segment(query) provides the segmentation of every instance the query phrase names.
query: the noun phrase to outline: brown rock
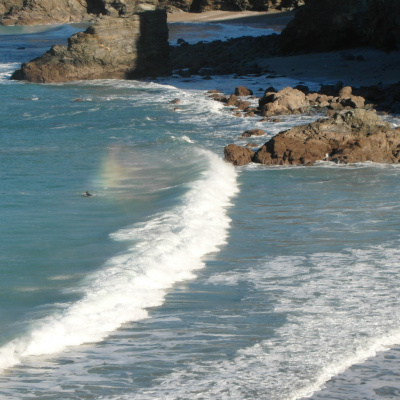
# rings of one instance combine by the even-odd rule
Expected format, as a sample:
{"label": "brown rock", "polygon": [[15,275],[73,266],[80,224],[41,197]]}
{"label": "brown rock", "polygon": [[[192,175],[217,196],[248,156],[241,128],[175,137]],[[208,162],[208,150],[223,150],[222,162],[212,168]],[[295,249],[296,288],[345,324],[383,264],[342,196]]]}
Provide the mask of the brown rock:
{"label": "brown rock", "polygon": [[352,94],[353,90],[350,86],[344,86],[339,92],[339,96],[338,101],[343,107],[360,108],[364,107],[365,103],[365,99],[363,97],[359,96],[355,96]]}
{"label": "brown rock", "polygon": [[226,105],[229,106],[235,106],[237,104],[238,100],[237,96],[234,94],[232,94],[228,99]]}
{"label": "brown rock", "polygon": [[233,164],[238,166],[245,165],[251,162],[253,155],[254,155],[254,151],[248,148],[235,145],[236,144],[230,144],[224,148],[224,152],[225,160]]}
{"label": "brown rock", "polygon": [[246,96],[253,95],[253,91],[243,86],[240,86],[235,88],[235,92],[234,92],[236,96]]}
{"label": "brown rock", "polygon": [[290,87],[287,87],[276,93],[268,93],[267,95],[260,99],[259,103],[262,115],[269,116],[273,115],[290,114],[301,112],[304,112],[309,106],[309,102],[305,94],[301,91],[294,89]]}
{"label": "brown rock", "polygon": [[364,107],[365,103],[365,99],[363,97],[359,96],[353,96],[353,95],[348,98],[343,98],[340,100],[340,104],[345,107],[357,108],[361,108]]}
{"label": "brown rock", "polygon": [[400,130],[393,129],[373,112],[362,109],[337,112],[333,117],[326,119],[320,119],[313,123],[296,127],[278,134],[260,148],[252,159],[253,162],[271,165],[310,165],[320,160],[328,160],[341,163],[349,163],[369,161],[385,163],[398,163],[400,159]]}
{"label": "brown rock", "polygon": [[241,137],[247,137],[258,136],[262,136],[266,134],[264,130],[260,129],[250,129],[252,130],[248,130],[242,133]]}
{"label": "brown rock", "polygon": [[243,111],[244,110],[248,108],[251,104],[251,103],[247,101],[243,101],[239,100],[238,102],[237,100],[236,106],[238,109]]}
{"label": "brown rock", "polygon": [[350,86],[346,86],[342,88],[341,88],[339,92],[339,98],[350,98],[352,95],[352,87]]}

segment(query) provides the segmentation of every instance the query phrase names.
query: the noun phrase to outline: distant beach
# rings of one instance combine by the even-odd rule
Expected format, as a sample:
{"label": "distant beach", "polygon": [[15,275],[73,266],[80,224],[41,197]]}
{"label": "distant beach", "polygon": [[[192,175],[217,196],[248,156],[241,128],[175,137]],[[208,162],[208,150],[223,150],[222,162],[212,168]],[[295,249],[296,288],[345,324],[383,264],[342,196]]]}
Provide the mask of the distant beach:
{"label": "distant beach", "polygon": [[[267,67],[279,74],[290,78],[317,82],[321,83],[342,81],[346,85],[359,87],[380,84],[391,84],[399,82],[400,78],[399,70],[400,60],[400,50],[388,52],[366,47],[361,48],[320,53],[305,54],[281,57],[273,57],[259,58],[255,60],[261,68]],[[247,26],[253,28],[273,29],[279,34],[292,19],[295,12],[281,12],[275,10],[266,12],[252,12],[210,11],[202,13],[180,13],[168,14],[168,23],[180,22],[189,23],[220,23]]]}

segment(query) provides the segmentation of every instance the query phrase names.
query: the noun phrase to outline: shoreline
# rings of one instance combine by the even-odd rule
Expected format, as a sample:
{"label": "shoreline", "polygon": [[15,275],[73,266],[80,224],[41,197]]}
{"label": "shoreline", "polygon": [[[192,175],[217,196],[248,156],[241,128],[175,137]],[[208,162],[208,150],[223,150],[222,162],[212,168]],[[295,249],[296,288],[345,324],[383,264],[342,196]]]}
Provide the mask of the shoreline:
{"label": "shoreline", "polygon": [[[350,49],[319,53],[309,53],[294,55],[287,55],[271,56],[267,54],[260,57],[256,55],[248,63],[256,63],[262,69],[267,69],[278,75],[294,79],[310,81],[322,84],[327,82],[334,83],[340,81],[344,84],[356,87],[378,85],[388,85],[400,82],[400,74],[398,70],[400,63],[400,50],[388,52],[368,47]],[[294,11],[282,11],[272,10],[267,12],[261,12],[245,11],[241,12],[223,11],[210,11],[202,13],[182,13],[168,14],[168,23],[219,23],[233,25],[254,27],[275,30],[278,34],[294,18]]]}
{"label": "shoreline", "polygon": [[168,23],[226,23],[236,25],[243,25],[252,27],[265,28],[277,27],[281,30],[294,18],[294,11],[280,11],[276,10],[266,11],[214,11],[216,10],[199,13],[190,13],[186,12],[178,13],[169,13],[167,16]]}

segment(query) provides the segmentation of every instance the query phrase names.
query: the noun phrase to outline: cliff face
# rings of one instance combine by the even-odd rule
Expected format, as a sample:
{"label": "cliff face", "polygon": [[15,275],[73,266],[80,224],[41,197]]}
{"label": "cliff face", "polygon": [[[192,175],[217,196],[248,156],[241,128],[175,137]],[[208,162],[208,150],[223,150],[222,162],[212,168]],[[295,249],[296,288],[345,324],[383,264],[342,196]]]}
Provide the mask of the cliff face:
{"label": "cliff face", "polygon": [[6,0],[2,0],[0,6],[0,16],[2,25],[27,25],[53,23],[59,23],[78,22],[82,21],[87,14],[87,7],[84,1],[76,0],[29,0],[25,1],[21,0],[12,1]]}
{"label": "cliff face", "polygon": [[400,0],[308,0],[303,8],[299,9],[295,17],[281,34],[281,43],[284,50],[291,53],[309,51],[326,51],[365,45],[371,45],[388,50],[395,48],[400,42]]}
{"label": "cliff face", "polygon": [[43,83],[93,79],[114,78],[137,78],[147,76],[157,76],[168,75],[170,71],[168,61],[168,31],[165,11],[161,10],[136,13],[125,18],[102,17],[84,32],[77,33],[69,38],[68,46],[54,46],[42,56],[22,65],[21,69],[13,74],[12,79]]}
{"label": "cliff face", "polygon": [[267,10],[270,8],[290,8],[304,4],[304,0],[161,0],[157,1],[149,0],[145,0],[138,2],[134,0],[0,0],[0,23],[3,25],[24,25],[54,23],[63,23],[87,21],[99,15],[103,15],[115,17],[128,16],[139,11],[147,11],[153,9],[155,3],[162,8],[173,10],[177,9],[186,11],[199,12],[210,10],[230,10],[234,11],[249,10]]}
{"label": "cliff face", "polygon": [[124,17],[132,15],[137,12],[153,10],[158,4],[158,0],[144,0],[139,2],[136,0],[0,0],[0,16],[1,24],[6,25],[23,25],[57,23],[63,23],[87,21],[101,15],[116,17]]}

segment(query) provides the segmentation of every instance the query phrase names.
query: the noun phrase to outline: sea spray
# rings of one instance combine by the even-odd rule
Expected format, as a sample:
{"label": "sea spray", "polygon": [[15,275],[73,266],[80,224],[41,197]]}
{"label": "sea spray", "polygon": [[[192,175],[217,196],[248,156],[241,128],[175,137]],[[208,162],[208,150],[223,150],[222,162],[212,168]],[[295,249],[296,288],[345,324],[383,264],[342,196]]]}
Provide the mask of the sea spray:
{"label": "sea spray", "polygon": [[162,305],[167,290],[176,282],[195,277],[193,271],[204,266],[201,258],[206,254],[217,250],[226,240],[230,220],[226,214],[226,207],[229,206],[231,197],[237,192],[236,173],[233,168],[211,152],[197,149],[197,156],[208,159],[208,168],[203,173],[200,179],[192,183],[181,204],[173,209],[156,216],[142,225],[116,232],[112,237],[117,240],[136,241],[128,251],[109,260],[101,271],[92,277],[90,284],[84,289],[85,293],[82,299],[68,306],[62,313],[45,318],[37,322],[28,335],[14,339],[0,349],[0,370],[5,369],[22,362],[25,357],[58,353],[71,346],[100,341],[125,322],[139,320],[148,317],[147,308]]}

